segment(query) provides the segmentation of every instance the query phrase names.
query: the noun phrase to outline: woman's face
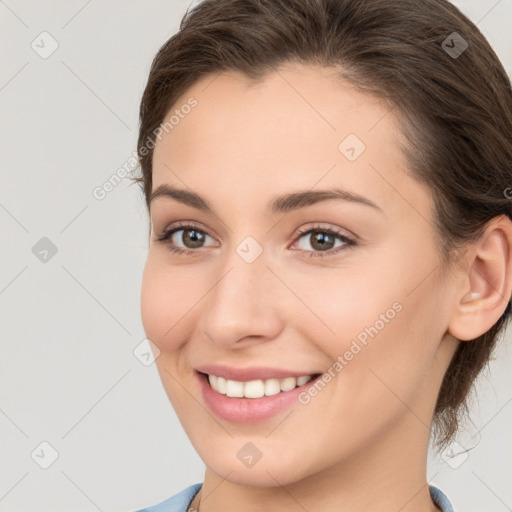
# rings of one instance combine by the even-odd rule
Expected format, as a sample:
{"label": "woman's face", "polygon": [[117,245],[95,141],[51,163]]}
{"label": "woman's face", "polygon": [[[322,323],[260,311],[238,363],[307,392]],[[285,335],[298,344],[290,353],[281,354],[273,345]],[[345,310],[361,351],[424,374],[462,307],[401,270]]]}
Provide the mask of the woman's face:
{"label": "woman's face", "polygon": [[[340,471],[358,464],[378,463],[426,449],[434,404],[444,372],[456,346],[448,332],[451,279],[439,280],[440,256],[434,242],[432,199],[429,190],[406,174],[406,162],[398,146],[399,126],[385,105],[332,78],[333,69],[294,65],[270,74],[256,85],[231,72],[207,77],[196,83],[179,99],[165,118],[175,117],[155,147],[153,163],[153,191],[161,191],[151,202],[152,238],[143,277],[141,304],[145,334],[161,351],[156,361],[163,385],[190,440],[209,469],[235,483],[260,486],[293,483],[334,466]],[[234,381],[224,383],[231,398],[212,389],[198,369]],[[323,374],[293,390],[276,392],[298,384],[291,377]],[[242,390],[268,396],[261,398],[235,397]],[[162,192],[165,188],[183,191],[182,195]],[[173,230],[166,241],[155,240]]]}

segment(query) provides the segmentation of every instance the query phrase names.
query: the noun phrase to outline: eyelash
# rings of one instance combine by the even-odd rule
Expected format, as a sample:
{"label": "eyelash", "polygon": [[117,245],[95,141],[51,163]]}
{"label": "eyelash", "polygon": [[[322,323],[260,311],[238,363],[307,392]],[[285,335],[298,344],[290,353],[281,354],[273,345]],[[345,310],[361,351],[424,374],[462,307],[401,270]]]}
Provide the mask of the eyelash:
{"label": "eyelash", "polygon": [[[357,245],[354,240],[331,228],[324,228],[321,226],[312,226],[314,227],[300,229],[297,234],[295,240],[302,238],[305,234],[322,233],[330,235],[342,241],[345,245],[325,251],[304,251],[310,253],[308,257],[323,257],[335,255],[344,249]],[[180,223],[167,229],[159,236],[155,238],[156,242],[163,244],[169,251],[176,254],[197,256],[201,249],[183,249],[168,241],[177,231],[186,231],[190,230],[197,231],[205,235],[209,236],[205,231],[189,223]]]}

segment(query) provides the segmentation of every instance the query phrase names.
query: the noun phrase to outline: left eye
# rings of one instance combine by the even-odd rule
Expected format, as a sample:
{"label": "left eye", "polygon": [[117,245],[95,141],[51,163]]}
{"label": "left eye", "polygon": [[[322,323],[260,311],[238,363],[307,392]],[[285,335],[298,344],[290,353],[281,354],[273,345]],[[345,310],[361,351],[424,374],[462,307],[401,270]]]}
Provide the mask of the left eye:
{"label": "left eye", "polygon": [[[350,246],[356,243],[351,239],[342,234],[329,229],[319,228],[315,228],[304,232],[298,237],[298,248],[307,252],[312,252],[311,256],[324,256],[320,253],[325,253],[329,254],[333,253],[337,253],[339,249],[345,246]],[[335,244],[338,240],[338,245]],[[302,241],[305,243],[300,243]]]}

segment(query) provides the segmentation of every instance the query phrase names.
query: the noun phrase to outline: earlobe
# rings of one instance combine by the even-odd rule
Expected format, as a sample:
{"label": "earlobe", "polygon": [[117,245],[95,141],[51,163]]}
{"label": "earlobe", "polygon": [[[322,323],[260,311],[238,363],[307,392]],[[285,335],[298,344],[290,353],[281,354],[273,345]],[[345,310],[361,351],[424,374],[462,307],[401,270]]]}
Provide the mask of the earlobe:
{"label": "earlobe", "polygon": [[461,284],[461,292],[458,296],[448,328],[448,332],[459,340],[466,341],[476,339],[490,329],[500,318],[504,313],[511,299],[512,287],[512,222],[507,216],[501,216],[490,221],[484,233],[472,246],[467,252],[466,267]]}

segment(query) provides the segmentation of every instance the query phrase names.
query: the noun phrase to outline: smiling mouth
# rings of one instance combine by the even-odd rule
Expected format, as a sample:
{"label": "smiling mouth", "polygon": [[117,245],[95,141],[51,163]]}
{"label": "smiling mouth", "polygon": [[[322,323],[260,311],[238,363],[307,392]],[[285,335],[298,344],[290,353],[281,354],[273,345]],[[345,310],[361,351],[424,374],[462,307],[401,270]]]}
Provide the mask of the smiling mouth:
{"label": "smiling mouth", "polygon": [[208,374],[199,372],[213,390],[220,394],[235,398],[258,398],[277,395],[305,385],[322,374],[315,374],[304,376],[294,377],[292,376],[280,379],[274,378],[266,379],[262,380],[260,379],[248,381],[239,381],[227,379],[212,374]]}

